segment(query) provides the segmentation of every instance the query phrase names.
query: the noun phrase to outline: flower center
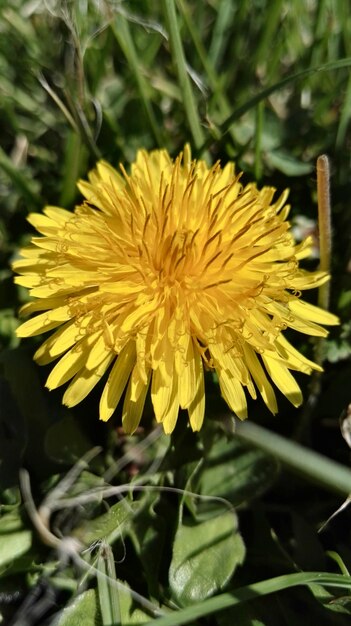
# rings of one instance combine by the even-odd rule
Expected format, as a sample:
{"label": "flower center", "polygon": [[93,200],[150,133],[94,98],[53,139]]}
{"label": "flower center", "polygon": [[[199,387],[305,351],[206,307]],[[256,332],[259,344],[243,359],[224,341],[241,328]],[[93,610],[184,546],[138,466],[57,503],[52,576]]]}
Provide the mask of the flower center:
{"label": "flower center", "polygon": [[197,247],[195,239],[197,234],[190,230],[180,229],[169,235],[165,238],[163,242],[156,246],[151,261],[152,271],[157,278],[160,287],[171,287],[175,285],[179,285],[184,279],[184,278],[194,274],[194,262],[196,259]]}

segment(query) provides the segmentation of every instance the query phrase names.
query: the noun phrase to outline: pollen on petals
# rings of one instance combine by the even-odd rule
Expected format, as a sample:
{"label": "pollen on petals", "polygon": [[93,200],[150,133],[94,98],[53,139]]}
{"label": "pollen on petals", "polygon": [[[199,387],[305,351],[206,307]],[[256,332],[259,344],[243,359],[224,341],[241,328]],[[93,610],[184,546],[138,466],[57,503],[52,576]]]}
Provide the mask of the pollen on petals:
{"label": "pollen on petals", "polygon": [[321,368],[296,350],[284,337],[284,329],[291,328],[308,335],[326,336],[325,326],[339,323],[335,316],[301,300],[301,291],[319,286],[329,278],[324,272],[308,272],[299,268],[299,261],[310,254],[310,239],[296,245],[288,221],[287,190],[274,200],[275,189],[271,187],[257,188],[255,184],[243,185],[232,164],[208,166],[203,160],[193,160],[188,145],[174,161],[165,150],[139,151],[128,174],[122,165],[119,172],[103,160],[78,186],[85,199],[73,212],[53,206],[45,208],[43,214],[30,214],[29,221],[39,233],[14,264],[17,283],[27,288],[34,299],[23,307],[22,315],[35,314],[18,328],[18,337],[26,337],[54,331],[35,352],[35,359],[42,365],[58,359],[46,382],[50,390],[69,382],[62,401],[70,407],[83,400],[101,379],[105,380],[100,401],[100,418],[105,421],[112,417],[123,396],[122,423],[126,432],[134,432],[139,425],[149,391],[157,423],[162,423],[165,433],[172,433],[181,410],[187,413],[190,426],[195,431],[201,429],[205,415],[205,371],[216,371],[222,396],[239,419],[247,418],[247,394],[256,399],[258,392],[273,414],[278,411],[274,385],[297,407],[302,401],[301,391],[290,370],[310,373]]}

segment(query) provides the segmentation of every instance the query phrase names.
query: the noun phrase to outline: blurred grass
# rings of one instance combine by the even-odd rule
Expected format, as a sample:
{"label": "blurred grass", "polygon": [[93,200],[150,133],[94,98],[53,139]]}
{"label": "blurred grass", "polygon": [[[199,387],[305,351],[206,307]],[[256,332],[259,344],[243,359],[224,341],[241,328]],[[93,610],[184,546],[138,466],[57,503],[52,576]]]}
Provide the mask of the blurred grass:
{"label": "blurred grass", "polygon": [[[1,396],[4,408],[0,416],[0,435],[11,469],[0,466],[1,505],[15,509],[23,533],[30,523],[18,511],[17,469],[25,462],[44,494],[50,489],[66,455],[67,463],[102,438],[106,456],[95,469],[100,476],[115,454],[126,451],[113,432],[100,429],[90,408],[87,416],[62,410],[59,395],[32,397],[24,413],[25,395],[40,374],[25,355],[22,359],[14,333],[18,306],[27,295],[13,286],[9,264],[18,247],[27,240],[30,229],[24,218],[48,203],[72,208],[79,199],[75,183],[101,155],[115,165],[132,161],[138,148],[166,147],[173,156],[189,141],[196,156],[205,156],[209,161],[234,159],[247,180],[252,179],[291,190],[292,214],[317,219],[315,161],[320,154],[329,154],[331,160],[334,237],[332,307],[344,320],[342,340],[336,335],[326,344],[325,389],[310,422],[305,443],[348,464],[348,451],[338,432],[338,415],[349,402],[348,383],[350,375],[351,227],[350,219],[351,11],[345,0],[275,0],[161,0],[125,0],[0,0],[0,300]],[[295,537],[296,512],[309,510],[309,521],[315,530],[336,503],[309,487],[300,498],[290,490],[290,482],[283,474],[281,490],[264,502],[282,535],[276,542],[264,535],[264,525],[258,523],[259,535],[273,553],[279,543],[290,549]],[[141,547],[146,536],[152,544],[153,523],[157,517],[156,546],[171,540],[179,510],[173,503],[152,502],[147,515],[142,513],[128,546],[131,556],[116,575],[145,592],[151,549]],[[28,560],[16,561],[13,573],[6,578],[6,591],[14,584],[26,593],[47,570],[46,555],[34,544]],[[192,440],[179,459],[175,453],[165,462],[175,481],[191,477],[198,459],[199,445]],[[163,551],[158,580],[151,588],[172,606],[165,574],[171,550]],[[255,560],[255,533],[247,531],[248,563],[240,584],[256,579]],[[283,419],[272,426],[289,436],[298,417],[283,406]],[[317,624],[345,624],[334,612],[331,620],[309,604]],[[287,616],[294,623],[289,602],[266,624],[274,626]],[[276,574],[276,561],[265,554],[266,576]],[[202,453],[212,446],[212,430],[202,435]],[[336,541],[345,559],[350,557],[341,532]],[[58,584],[71,588],[74,575],[69,570]],[[153,510],[162,512],[172,532],[166,532]],[[87,602],[99,614],[95,597],[87,592]],[[14,364],[21,357],[23,365],[20,382]],[[40,429],[34,432],[30,426],[39,422],[30,415],[40,415]],[[257,513],[250,509],[250,523],[255,527]],[[288,515],[293,530],[287,531],[283,515]],[[276,557],[288,571],[292,562]],[[25,351],[33,351],[35,340],[26,343]],[[265,614],[265,608],[260,606],[254,620]],[[263,412],[260,407],[253,415],[255,419]],[[113,618],[106,612],[104,624]],[[12,612],[5,608],[4,619]],[[15,392],[21,382],[21,395]]]}

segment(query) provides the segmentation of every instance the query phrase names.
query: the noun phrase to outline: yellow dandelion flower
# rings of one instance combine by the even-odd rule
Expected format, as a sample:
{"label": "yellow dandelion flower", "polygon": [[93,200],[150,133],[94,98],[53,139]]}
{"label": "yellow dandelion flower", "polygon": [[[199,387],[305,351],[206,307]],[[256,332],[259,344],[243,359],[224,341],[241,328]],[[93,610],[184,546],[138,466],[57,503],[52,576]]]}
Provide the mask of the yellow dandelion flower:
{"label": "yellow dandelion flower", "polygon": [[288,221],[287,190],[274,202],[274,187],[257,188],[255,184],[241,185],[231,162],[222,168],[219,162],[209,168],[204,161],[191,160],[189,147],[183,151],[173,162],[166,150],[139,151],[128,175],[121,166],[121,174],[102,160],[89,175],[89,182],[80,181],[78,186],[86,200],[72,212],[53,206],[44,208],[44,214],[31,214],[28,219],[42,236],[32,238],[32,245],[21,251],[21,259],[14,263],[17,283],[28,288],[34,300],[24,306],[22,314],[38,314],[19,326],[18,337],[32,336],[57,329],[37,350],[35,358],[40,365],[59,359],[46,381],[51,390],[71,381],[63,396],[63,403],[71,407],[82,401],[110,368],[100,401],[100,418],[105,421],[111,417],[125,389],[122,421],[126,432],[133,432],[138,427],[149,385],[156,420],[162,423],[166,433],[173,432],[180,408],[187,410],[193,431],[201,429],[205,410],[204,369],[216,370],[222,395],[233,412],[242,420],[247,416],[246,391],[255,399],[257,389],[272,413],[278,412],[275,394],[269,378],[296,407],[302,402],[301,390],[289,370],[307,373],[321,368],[295,350],[282,333],[288,327],[309,335],[324,337],[328,332],[319,324],[338,324],[335,316],[301,300],[301,290],[317,287],[329,278],[324,272],[306,272],[299,268],[298,261],[310,254],[311,238],[296,246]]}

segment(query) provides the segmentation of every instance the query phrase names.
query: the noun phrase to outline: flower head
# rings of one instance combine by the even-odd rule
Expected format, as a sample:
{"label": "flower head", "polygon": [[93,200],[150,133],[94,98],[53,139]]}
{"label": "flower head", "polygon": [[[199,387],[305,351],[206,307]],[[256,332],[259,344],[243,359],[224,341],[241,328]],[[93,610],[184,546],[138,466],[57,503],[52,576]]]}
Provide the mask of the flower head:
{"label": "flower head", "polygon": [[100,402],[100,419],[109,420],[126,388],[122,420],[126,431],[133,432],[139,424],[149,384],[156,418],[169,434],[174,428],[180,408],[187,409],[192,430],[200,430],[205,410],[204,369],[216,370],[222,395],[233,412],[242,420],[247,416],[246,391],[255,399],[258,390],[271,412],[277,412],[276,397],[269,378],[296,407],[302,402],[301,391],[289,370],[308,373],[321,368],[295,350],[282,333],[288,327],[309,335],[324,336],[328,333],[319,324],[337,324],[335,316],[301,300],[301,290],[317,287],[329,278],[325,273],[304,271],[298,267],[299,260],[309,255],[311,239],[296,245],[288,221],[287,191],[273,201],[275,189],[268,186],[258,190],[255,184],[242,185],[230,162],[223,169],[218,162],[210,169],[204,161],[193,161],[186,146],[184,152],[173,161],[165,150],[139,152],[129,175],[121,166],[121,174],[103,160],[89,175],[89,182],[80,181],[78,186],[86,200],[72,212],[51,205],[44,209],[44,214],[30,214],[29,221],[43,236],[33,237],[31,246],[20,251],[22,258],[15,262],[16,282],[28,288],[34,300],[24,306],[22,313],[35,315],[17,329],[21,338],[57,329],[37,350],[34,358],[42,365],[60,358],[48,377],[47,384],[50,390],[70,381],[62,400],[69,408],[83,400],[109,369]]}

